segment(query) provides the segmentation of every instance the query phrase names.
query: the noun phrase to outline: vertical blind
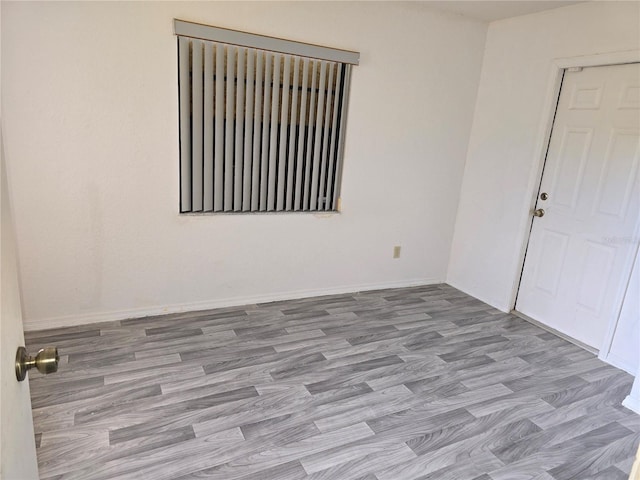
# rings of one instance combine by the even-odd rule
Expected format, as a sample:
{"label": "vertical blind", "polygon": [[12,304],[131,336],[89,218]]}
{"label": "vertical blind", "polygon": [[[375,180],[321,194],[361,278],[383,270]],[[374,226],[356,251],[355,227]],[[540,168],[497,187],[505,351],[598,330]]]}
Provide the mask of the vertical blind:
{"label": "vertical blind", "polygon": [[[356,53],[176,21],[175,27],[178,38],[180,122],[180,212],[185,213],[232,212],[337,211],[351,66],[359,59]],[[264,45],[274,49],[255,48]]]}

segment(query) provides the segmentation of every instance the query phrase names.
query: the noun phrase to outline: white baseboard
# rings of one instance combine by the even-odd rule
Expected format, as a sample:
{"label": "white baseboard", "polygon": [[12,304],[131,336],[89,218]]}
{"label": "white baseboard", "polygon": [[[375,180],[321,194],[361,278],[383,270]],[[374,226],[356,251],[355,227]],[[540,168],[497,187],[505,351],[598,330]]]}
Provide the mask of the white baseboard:
{"label": "white baseboard", "polygon": [[623,406],[633,411],[638,414],[640,414],[640,398],[635,398],[630,395],[628,395],[622,403]]}
{"label": "white baseboard", "polygon": [[160,306],[154,306],[113,311],[71,315],[45,318],[24,319],[24,331],[33,331],[98,323],[125,319],[176,313],[207,310],[211,309],[247,305],[277,301],[365,291],[428,285],[443,283],[442,279],[423,278],[418,279],[372,284],[353,285],[311,290],[302,290],[241,297],[234,297],[198,302]]}
{"label": "white baseboard", "polygon": [[[563,339],[595,355],[599,355],[599,351],[596,349],[575,339],[570,336],[534,319],[516,310],[512,310],[510,313],[530,323]],[[600,358],[601,360],[606,361],[604,358]]]}
{"label": "white baseboard", "polygon": [[475,293],[470,289],[458,285],[457,282],[446,279],[445,283],[468,295],[469,295],[487,304],[492,307],[505,313],[511,313],[512,309],[509,305],[507,305],[502,302],[498,302],[491,299],[483,298],[482,296]]}

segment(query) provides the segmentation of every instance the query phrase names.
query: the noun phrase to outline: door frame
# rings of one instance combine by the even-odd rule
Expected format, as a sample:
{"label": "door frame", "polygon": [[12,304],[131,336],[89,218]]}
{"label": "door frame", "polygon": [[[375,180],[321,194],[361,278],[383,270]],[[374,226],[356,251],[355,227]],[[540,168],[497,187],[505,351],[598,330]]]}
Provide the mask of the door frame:
{"label": "door frame", "polygon": [[[542,179],[548,147],[551,136],[564,73],[568,68],[606,66],[634,63],[640,63],[640,49],[629,50],[590,55],[559,58],[553,59],[550,71],[547,91],[543,104],[543,112],[535,149],[536,154],[534,166],[535,173],[531,178],[527,190],[529,194],[529,202],[527,206],[525,229],[520,247],[519,258],[517,264],[518,268],[513,283],[510,302],[511,310],[515,311],[517,297],[520,285],[533,219],[530,212],[535,208]],[[633,268],[622,289],[617,293],[615,303],[617,312],[614,318],[609,322],[603,343],[599,349],[598,358],[611,364],[609,356],[620,315],[623,301],[633,270]],[[640,246],[633,257],[639,254]]]}

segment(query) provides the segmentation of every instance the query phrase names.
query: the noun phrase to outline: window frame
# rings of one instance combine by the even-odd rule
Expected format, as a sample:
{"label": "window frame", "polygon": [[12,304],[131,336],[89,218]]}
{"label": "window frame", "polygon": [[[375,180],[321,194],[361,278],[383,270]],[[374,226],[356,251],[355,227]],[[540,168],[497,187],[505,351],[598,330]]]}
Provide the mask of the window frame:
{"label": "window frame", "polygon": [[[340,192],[351,73],[351,66],[359,64],[359,53],[205,25],[174,19],[174,31],[178,40],[178,68],[180,131],[180,213],[198,215],[206,214],[336,212],[340,210]],[[244,111],[244,98],[248,91],[249,80],[243,76],[249,56],[265,54],[265,64],[268,68],[258,87],[257,67],[251,97],[264,89],[264,119],[259,126],[262,131],[262,159],[254,158],[256,140],[238,139],[238,125],[251,123],[254,112]],[[282,132],[286,133],[284,142],[301,144],[300,135],[306,136],[304,187],[296,183],[302,178],[296,176],[295,203],[291,175],[294,159],[281,140]],[[297,121],[289,102],[289,92],[297,89],[304,90],[300,103],[306,101],[307,89],[311,104],[308,113],[299,106],[302,112]],[[260,197],[254,199],[256,186],[251,183],[252,195],[248,201],[246,161],[250,166],[260,160],[263,175],[249,179],[259,181]],[[299,67],[303,69],[299,76],[312,77],[311,85],[295,83]],[[234,137],[236,147],[244,145],[244,163],[233,150]],[[264,175],[265,145],[269,153],[268,176]],[[226,106],[216,100],[215,111],[211,105],[214,99],[226,96]],[[236,96],[235,84],[243,85],[242,96]],[[265,121],[270,130],[270,137],[265,144]],[[222,70],[211,71],[213,61],[218,69],[224,64],[226,75]],[[272,95],[280,103],[271,105],[267,94]],[[246,148],[252,141],[255,147],[251,153]],[[299,199],[299,190],[304,188],[304,200]],[[203,71],[204,79],[191,73]],[[207,65],[203,65],[202,47],[205,53]],[[336,144],[331,143],[330,136],[337,136]],[[207,84],[215,78],[215,87]],[[229,75],[233,75],[234,81],[228,82]],[[274,156],[279,164],[276,172]],[[309,167],[314,171],[311,181]],[[236,71],[236,57],[240,60]],[[316,72],[320,79],[316,86]],[[201,166],[204,151],[206,159]],[[285,71],[280,73],[281,62]],[[271,113],[270,123],[266,113]],[[319,123],[313,123],[316,115]],[[212,158],[215,153],[215,168]]]}

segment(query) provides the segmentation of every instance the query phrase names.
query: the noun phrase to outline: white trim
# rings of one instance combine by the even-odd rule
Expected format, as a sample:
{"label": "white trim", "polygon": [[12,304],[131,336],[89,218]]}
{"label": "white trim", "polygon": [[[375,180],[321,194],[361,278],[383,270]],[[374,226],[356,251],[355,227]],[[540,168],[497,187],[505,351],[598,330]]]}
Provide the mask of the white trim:
{"label": "white trim", "polygon": [[622,403],[623,406],[627,408],[640,415],[640,398],[635,398],[630,395],[628,395],[624,400]]}
{"label": "white trim", "polygon": [[516,310],[512,310],[510,313],[522,319],[567,341],[591,353],[598,355],[598,358],[603,361],[634,376],[636,373],[637,366],[631,365],[624,359],[612,354],[604,355],[596,349],[585,344],[575,339],[532,318]]}
{"label": "white trim", "polygon": [[358,65],[360,53],[356,52],[299,42],[223,28],[174,19],[174,33],[179,36],[194,38],[271,51],[288,54],[344,63]]}
{"label": "white trim", "polygon": [[[536,157],[532,168],[537,172],[532,176],[527,189],[530,193],[530,202],[527,208],[526,216],[523,211],[523,224],[520,228],[521,235],[519,260],[518,264],[519,268],[514,278],[509,304],[516,310],[516,301],[525,260],[525,254],[530,234],[529,227],[531,219],[529,212],[536,203],[538,190],[542,180],[544,163],[550,138],[564,70],[568,68],[602,66],[632,63],[640,63],[640,49],[598,54],[554,59],[549,77],[547,92],[543,103],[544,107],[536,143]],[[611,358],[610,352],[618,322],[624,295],[627,289],[631,274],[622,291],[618,293],[616,301],[618,314],[610,321],[599,355],[600,359],[617,367],[629,371],[617,358]]]}
{"label": "white trim", "polygon": [[554,64],[557,68],[562,69],[581,67],[588,67],[612,65],[631,63],[636,63],[640,62],[640,49],[635,49],[633,50],[623,51],[581,56],[560,58],[554,59]]}
{"label": "white trim", "polygon": [[634,365],[630,365],[626,360],[612,353],[605,354],[602,351],[598,356],[599,359],[617,368],[625,371],[633,376],[636,376],[638,366]]}
{"label": "white trim", "polygon": [[595,355],[598,353],[598,350],[558,330],[548,326],[543,323],[536,320],[516,310],[512,310],[511,313],[516,316],[538,327],[555,335],[560,338],[569,342]]}
{"label": "white trim", "polygon": [[[631,266],[626,283],[618,294],[615,303],[617,306],[615,320],[610,321],[601,347],[599,358],[617,366],[619,366],[614,363],[616,360],[615,354],[611,353],[616,332],[624,303],[634,271],[637,257],[640,253],[640,244],[636,249],[635,253],[631,257]],[[640,222],[638,222],[634,233],[634,237],[638,237],[640,234]],[[640,365],[637,365],[632,368],[633,372],[623,367],[619,367],[627,371],[633,375],[635,373],[635,369]]]}
{"label": "white trim", "polygon": [[363,284],[322,289],[304,290],[249,296],[228,298],[162,306],[145,307],[105,312],[101,312],[34,319],[24,319],[24,331],[33,331],[82,325],[165,314],[198,311],[227,307],[247,305],[276,301],[297,299],[329,295],[352,293],[363,291],[430,285],[443,283],[444,280],[432,278],[415,279],[375,284]]}

